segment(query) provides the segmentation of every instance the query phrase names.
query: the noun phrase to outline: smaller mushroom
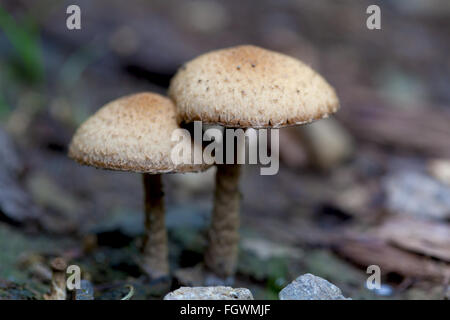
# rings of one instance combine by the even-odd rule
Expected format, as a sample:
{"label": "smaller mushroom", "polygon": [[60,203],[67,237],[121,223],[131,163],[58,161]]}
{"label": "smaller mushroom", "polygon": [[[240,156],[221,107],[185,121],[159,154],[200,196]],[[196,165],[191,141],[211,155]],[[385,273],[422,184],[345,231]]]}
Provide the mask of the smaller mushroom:
{"label": "smaller mushroom", "polygon": [[[167,238],[164,215],[164,195],[162,185],[161,174],[168,173],[179,173],[200,171],[208,168],[208,165],[177,162],[172,162],[172,150],[178,143],[171,140],[174,130],[179,129],[176,119],[176,110],[171,100],[160,95],[152,93],[139,93],[118,99],[107,104],[80,126],[73,138],[69,150],[69,156],[79,163],[99,168],[142,173],[145,205],[145,228],[146,232],[142,249],[143,256],[141,266],[151,279],[161,278],[169,273]],[[187,144],[184,148],[192,148],[190,142],[182,141]]]}
{"label": "smaller mushroom", "polygon": [[67,265],[66,261],[62,258],[56,258],[51,261],[50,265],[52,270],[51,289],[50,294],[44,294],[44,300],[66,300],[66,273]]}

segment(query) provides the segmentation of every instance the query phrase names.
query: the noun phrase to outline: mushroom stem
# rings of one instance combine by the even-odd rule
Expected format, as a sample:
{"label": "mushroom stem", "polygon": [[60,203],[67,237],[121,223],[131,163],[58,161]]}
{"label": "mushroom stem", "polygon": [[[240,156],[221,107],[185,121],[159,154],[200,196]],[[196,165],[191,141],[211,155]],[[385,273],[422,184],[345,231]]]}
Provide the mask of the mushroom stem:
{"label": "mushroom stem", "polygon": [[43,299],[50,300],[66,300],[66,272],[67,264],[65,260],[61,258],[56,258],[51,261],[50,265],[52,272],[51,287],[50,294],[45,294]]}
{"label": "mushroom stem", "polygon": [[225,278],[233,275],[236,267],[238,250],[239,209],[240,199],[239,184],[240,164],[217,164],[216,183],[214,205],[211,224],[209,231],[209,245],[205,254],[205,266],[218,276]]}
{"label": "mushroom stem", "polygon": [[143,267],[147,274],[152,278],[158,278],[169,274],[168,254],[167,235],[165,223],[164,196],[160,174],[153,175],[144,173],[143,178],[145,197],[145,236],[143,246]]}

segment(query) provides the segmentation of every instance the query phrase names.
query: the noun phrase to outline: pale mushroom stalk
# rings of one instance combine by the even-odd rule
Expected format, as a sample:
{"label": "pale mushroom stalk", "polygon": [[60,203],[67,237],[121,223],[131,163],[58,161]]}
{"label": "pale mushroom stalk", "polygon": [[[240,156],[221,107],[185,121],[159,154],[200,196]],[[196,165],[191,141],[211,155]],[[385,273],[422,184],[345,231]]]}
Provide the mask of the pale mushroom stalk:
{"label": "pale mushroom stalk", "polygon": [[66,292],[66,272],[67,264],[65,260],[61,258],[56,258],[51,261],[51,266],[52,274],[50,294],[45,294],[44,297],[45,300],[66,300],[67,295]]}
{"label": "pale mushroom stalk", "polygon": [[143,252],[144,268],[149,275],[153,278],[157,278],[169,274],[167,235],[165,224],[164,193],[160,174],[153,175],[144,173],[143,176],[145,212],[145,236],[142,250]]}
{"label": "pale mushroom stalk", "polygon": [[218,276],[226,278],[234,274],[238,255],[238,249],[239,233],[238,235],[240,216],[239,211],[240,203],[239,180],[241,165],[237,164],[217,164],[216,181],[216,187],[214,197],[214,205],[212,215],[212,219],[208,235],[209,240],[208,247],[205,254],[205,261],[206,267],[212,271]]}

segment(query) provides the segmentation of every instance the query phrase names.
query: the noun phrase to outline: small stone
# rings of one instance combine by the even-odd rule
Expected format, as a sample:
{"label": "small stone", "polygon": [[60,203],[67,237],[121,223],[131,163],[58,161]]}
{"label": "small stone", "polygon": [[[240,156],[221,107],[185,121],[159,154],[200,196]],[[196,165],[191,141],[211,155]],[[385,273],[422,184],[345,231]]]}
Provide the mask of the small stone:
{"label": "small stone", "polygon": [[431,175],[432,176],[436,179],[450,187],[450,160],[446,159],[433,159],[435,160],[430,160],[428,164],[428,170]]}
{"label": "small stone", "polygon": [[253,300],[253,297],[249,289],[243,288],[235,288],[220,286],[214,287],[182,287],[168,294],[164,298],[164,300]]}
{"label": "small stone", "polygon": [[393,288],[390,286],[386,284],[381,284],[380,288],[368,289],[375,293],[376,295],[381,296],[391,296],[394,292]]}
{"label": "small stone", "polygon": [[279,296],[280,300],[351,300],[344,297],[340,289],[326,280],[322,278],[315,276],[311,274],[305,274],[300,276],[283,289],[280,291]]}
{"label": "small stone", "polygon": [[81,280],[80,283],[80,289],[75,289],[73,294],[74,298],[74,300],[94,300],[94,288],[91,282],[87,280]]}
{"label": "small stone", "polygon": [[383,185],[386,196],[386,206],[391,212],[400,214],[413,216],[426,219],[445,220],[450,218],[450,187],[421,172],[408,170],[388,174],[385,179]]}

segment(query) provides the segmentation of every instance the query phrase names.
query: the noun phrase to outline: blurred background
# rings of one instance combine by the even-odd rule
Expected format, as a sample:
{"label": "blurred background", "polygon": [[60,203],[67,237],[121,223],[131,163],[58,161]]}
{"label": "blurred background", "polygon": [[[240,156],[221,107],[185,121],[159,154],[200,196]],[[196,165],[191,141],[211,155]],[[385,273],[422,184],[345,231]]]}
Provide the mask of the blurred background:
{"label": "blurred background", "polygon": [[[299,58],[319,72],[335,87],[341,102],[341,110],[332,118],[311,125],[280,129],[280,172],[274,176],[259,176],[259,166],[246,166],[241,186],[243,196],[240,258],[235,287],[249,287],[256,298],[275,299],[280,289],[299,275],[308,272],[328,279],[354,299],[449,299],[450,265],[450,2],[445,0],[326,1],[280,0],[241,1],[185,0],[153,0],[113,1],[1,0],[0,10],[0,299],[40,299],[48,290],[51,273],[48,264],[51,258],[61,256],[82,268],[83,278],[92,282],[97,299],[118,299],[127,293],[126,284],[134,285],[136,298],[159,299],[171,288],[167,283],[147,283],[136,261],[143,230],[143,207],[141,177],[137,174],[99,170],[79,165],[67,158],[67,147],[74,132],[81,122],[107,102],[123,95],[143,91],[165,93],[170,79],[182,63],[206,51],[241,44],[254,44]],[[214,168],[202,174],[166,175],[165,181],[171,262],[173,270],[195,266],[202,260],[214,186]],[[382,289],[368,290],[365,286],[367,266],[379,265],[382,273]],[[381,30],[368,30],[366,8],[373,3],[381,7]],[[66,9],[72,3],[81,7],[81,30],[68,30]],[[171,285],[189,281],[176,274]]]}

